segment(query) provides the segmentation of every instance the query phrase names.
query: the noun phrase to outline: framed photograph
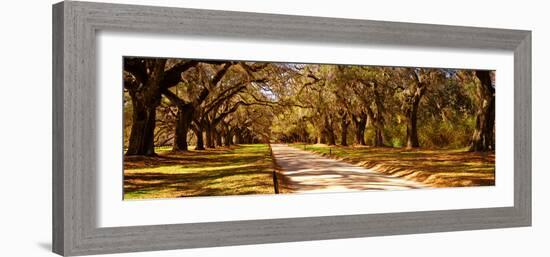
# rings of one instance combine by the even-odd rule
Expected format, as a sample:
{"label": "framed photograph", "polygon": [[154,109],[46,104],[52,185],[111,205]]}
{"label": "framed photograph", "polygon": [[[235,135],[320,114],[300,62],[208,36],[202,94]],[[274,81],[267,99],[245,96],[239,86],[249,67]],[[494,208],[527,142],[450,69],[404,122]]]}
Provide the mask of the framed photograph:
{"label": "framed photograph", "polygon": [[531,31],[527,31],[220,11],[67,1],[53,5],[53,252],[66,256],[359,237],[527,226],[531,226]]}

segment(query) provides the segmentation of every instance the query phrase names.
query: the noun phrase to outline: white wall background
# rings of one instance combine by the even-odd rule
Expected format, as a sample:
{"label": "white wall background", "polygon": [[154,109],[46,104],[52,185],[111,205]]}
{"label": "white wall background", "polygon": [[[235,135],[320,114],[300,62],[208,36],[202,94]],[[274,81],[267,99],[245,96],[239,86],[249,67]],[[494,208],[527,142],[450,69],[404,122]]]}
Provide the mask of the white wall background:
{"label": "white wall background", "polygon": [[[111,0],[117,2],[165,5],[212,9],[381,20],[475,26],[533,30],[533,228],[520,228],[350,239],[228,247],[124,254],[118,256],[351,256],[549,256],[548,241],[550,234],[550,202],[547,198],[550,194],[550,172],[546,154],[550,140],[550,122],[548,118],[550,86],[546,77],[547,60],[550,56],[550,28],[547,24],[548,8],[544,1],[533,1],[527,0],[514,2],[469,0],[452,1],[408,0],[364,1],[343,0],[322,2],[318,1],[279,0],[275,1],[217,0],[161,1],[145,0],[133,0],[119,1]],[[54,256],[50,251],[51,241],[51,5],[55,1],[22,0],[5,2],[0,11],[2,37],[0,51],[0,196],[2,200],[0,216],[0,256]]]}

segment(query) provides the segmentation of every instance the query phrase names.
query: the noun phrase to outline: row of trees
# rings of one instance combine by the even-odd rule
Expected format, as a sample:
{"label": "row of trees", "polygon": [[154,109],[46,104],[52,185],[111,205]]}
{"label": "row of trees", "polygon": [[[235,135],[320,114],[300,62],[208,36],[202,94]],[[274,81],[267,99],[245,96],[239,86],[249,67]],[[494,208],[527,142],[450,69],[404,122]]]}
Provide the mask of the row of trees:
{"label": "row of trees", "polygon": [[359,145],[386,146],[416,148],[422,145],[435,148],[459,148],[468,146],[471,151],[494,151],[495,121],[495,99],[494,72],[486,70],[462,70],[425,68],[379,67],[341,65],[303,65],[296,68],[300,75],[293,88],[292,97],[301,107],[292,107],[284,114],[278,116],[274,129],[280,141],[293,141],[326,143],[330,145],[339,144],[346,146],[352,142]]}
{"label": "row of trees", "polygon": [[422,145],[433,147],[456,147],[468,145],[472,151],[494,150],[494,72],[482,70],[474,71],[442,69],[376,67],[360,66],[244,62],[126,57],[124,61],[124,79],[125,141],[126,155],[155,155],[155,146],[171,144],[174,151],[187,151],[191,143],[198,150],[242,143],[266,142],[270,140],[313,142],[347,145],[353,143],[361,145],[418,147]]}
{"label": "row of trees", "polygon": [[189,138],[193,139],[196,150],[234,144],[268,141],[270,120],[274,113],[270,109],[274,103],[269,94],[270,88],[284,73],[279,66],[247,62],[211,61],[128,57],[124,59],[125,123],[125,141],[126,155],[155,155],[155,146],[169,144],[173,144],[173,151],[187,151],[190,143]]}

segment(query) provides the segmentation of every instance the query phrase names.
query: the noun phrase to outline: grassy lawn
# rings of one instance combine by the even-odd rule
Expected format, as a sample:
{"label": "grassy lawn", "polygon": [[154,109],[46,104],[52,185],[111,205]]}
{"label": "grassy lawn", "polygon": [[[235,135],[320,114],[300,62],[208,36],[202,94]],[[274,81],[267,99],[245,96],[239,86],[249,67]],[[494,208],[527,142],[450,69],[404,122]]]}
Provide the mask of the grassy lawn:
{"label": "grassy lawn", "polygon": [[173,198],[191,196],[212,196],[258,194],[270,194],[274,193],[272,174],[274,167],[273,161],[269,153],[269,146],[265,144],[252,144],[235,146],[228,148],[221,148],[198,151],[193,150],[183,153],[174,153],[165,148],[159,151],[159,157],[139,157],[135,156],[125,157],[124,164],[124,199]]}
{"label": "grassy lawn", "polygon": [[[426,149],[408,150],[400,148],[353,147],[331,146],[317,144],[315,145],[307,145],[306,150],[315,152],[331,158],[339,159],[354,164],[369,168],[373,168],[378,171],[392,176],[410,179],[428,184],[435,187],[485,186],[495,185],[495,157],[494,152],[488,153],[474,153],[468,152],[463,149],[453,150],[434,150]],[[292,144],[291,146],[304,150],[304,144]]]}

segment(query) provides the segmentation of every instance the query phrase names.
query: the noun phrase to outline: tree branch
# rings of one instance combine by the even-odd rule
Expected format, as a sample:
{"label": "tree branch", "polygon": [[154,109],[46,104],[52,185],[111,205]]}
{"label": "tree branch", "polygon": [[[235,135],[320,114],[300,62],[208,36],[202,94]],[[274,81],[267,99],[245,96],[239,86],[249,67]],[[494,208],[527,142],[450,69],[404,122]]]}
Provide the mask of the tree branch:
{"label": "tree branch", "polygon": [[[225,90],[221,93],[219,97],[206,107],[206,109],[205,113],[209,113],[210,112],[214,109],[218,107],[225,101],[240,92],[246,88],[246,84],[240,84],[240,85],[236,87],[232,87]],[[224,94],[228,93],[227,94],[227,95]]]}
{"label": "tree branch", "polygon": [[[220,80],[221,80],[228,70],[233,64],[231,63],[225,63],[223,67],[221,69],[217,71],[215,76],[214,77],[209,83],[214,87],[217,85]],[[196,106],[202,103],[208,96],[210,92],[210,88],[208,87],[204,87],[204,88],[200,93],[195,102]]]}
{"label": "tree branch", "polygon": [[179,107],[182,107],[188,104],[189,104],[182,99],[180,98],[169,90],[167,89],[166,89],[162,91],[162,94],[168,98],[172,103]]}
{"label": "tree branch", "polygon": [[216,86],[219,82],[224,76],[229,69],[233,64],[234,63],[225,63],[223,67],[219,70],[217,71],[215,76],[213,78],[211,82],[212,86]]}
{"label": "tree branch", "polygon": [[196,66],[199,62],[192,60],[194,61],[191,61],[179,63],[173,66],[173,67],[166,71],[163,79],[161,83],[161,88],[162,90],[167,89],[176,85],[181,81],[181,74],[191,68]]}
{"label": "tree branch", "polygon": [[127,72],[134,76],[137,81],[138,81],[138,84],[145,84],[145,81],[146,83],[148,77],[147,72],[145,65],[145,64],[141,58],[124,58],[123,65],[123,70]]}

